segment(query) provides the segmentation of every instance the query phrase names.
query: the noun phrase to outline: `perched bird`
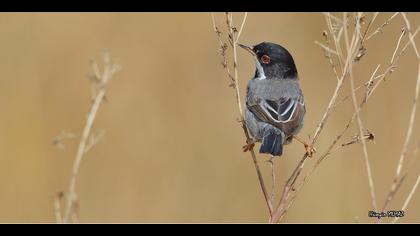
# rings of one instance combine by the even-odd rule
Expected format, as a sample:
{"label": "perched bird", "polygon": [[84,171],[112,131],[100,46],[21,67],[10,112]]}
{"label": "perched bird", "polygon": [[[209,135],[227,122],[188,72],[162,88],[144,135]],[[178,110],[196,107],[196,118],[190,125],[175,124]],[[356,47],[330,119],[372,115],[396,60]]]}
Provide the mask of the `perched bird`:
{"label": "perched bird", "polygon": [[251,134],[252,141],[244,146],[244,151],[252,149],[255,142],[261,142],[260,153],[266,153],[275,156],[281,156],[283,152],[283,145],[290,143],[294,137],[305,145],[305,149],[310,156],[312,149],[304,142],[295,135],[299,132],[303,125],[304,116],[306,111],[304,101],[304,97],[300,88],[297,70],[293,59],[290,53],[284,48],[277,44],[267,42],[263,42],[257,45],[253,46],[238,45],[253,55],[256,62],[256,69],[254,77],[248,82],[246,98],[245,123]]}

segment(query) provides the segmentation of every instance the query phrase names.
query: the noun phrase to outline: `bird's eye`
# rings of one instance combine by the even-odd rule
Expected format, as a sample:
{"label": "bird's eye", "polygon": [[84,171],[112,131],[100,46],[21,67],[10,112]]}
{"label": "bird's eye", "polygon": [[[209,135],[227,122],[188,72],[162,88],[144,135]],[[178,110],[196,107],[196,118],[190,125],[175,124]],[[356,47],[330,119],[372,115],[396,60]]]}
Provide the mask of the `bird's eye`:
{"label": "bird's eye", "polygon": [[267,55],[263,55],[261,58],[261,61],[265,64],[269,64],[271,62],[271,58]]}

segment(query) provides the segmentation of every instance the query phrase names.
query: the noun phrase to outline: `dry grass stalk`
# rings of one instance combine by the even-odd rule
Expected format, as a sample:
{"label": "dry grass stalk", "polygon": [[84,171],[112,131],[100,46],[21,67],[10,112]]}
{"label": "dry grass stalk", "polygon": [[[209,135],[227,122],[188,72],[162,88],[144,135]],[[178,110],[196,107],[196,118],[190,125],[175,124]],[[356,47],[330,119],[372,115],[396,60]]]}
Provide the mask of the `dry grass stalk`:
{"label": "dry grass stalk", "polygon": [[[420,174],[419,174],[415,183],[412,188],[403,205],[401,209],[401,210],[405,212],[409,203],[411,200],[420,183]],[[392,220],[392,223],[396,223],[399,219],[399,217],[397,217]]]}
{"label": "dry grass stalk", "polygon": [[[241,33],[245,24],[247,17],[247,13],[244,13],[242,20],[241,26],[239,32],[233,24],[233,13],[227,13],[225,14],[227,29],[228,27],[228,41],[231,48],[233,52],[233,64],[234,76],[231,72],[229,66],[226,52],[229,48],[228,44],[223,41],[222,37],[222,33],[217,26],[214,15],[212,13],[212,18],[213,28],[220,44],[219,53],[222,58],[222,64],[231,82],[230,86],[234,88],[235,92],[235,96],[239,112],[239,119],[240,123],[245,135],[248,144],[250,141],[250,136],[243,117],[243,112],[240,93],[239,90],[238,65],[237,62],[237,52],[236,52],[238,40]],[[251,148],[250,152],[256,171],[260,186],[264,196],[270,215],[271,216],[273,209],[271,198],[267,190],[256,156],[255,151]]]}
{"label": "dry grass stalk", "polygon": [[[393,18],[395,18],[399,13],[397,12],[395,13],[390,17],[379,27],[370,35],[366,38],[366,41],[373,37],[375,35],[379,33],[382,33],[384,28],[388,25],[389,25]],[[375,19],[377,14],[376,12],[375,15],[373,19]]]}
{"label": "dry grass stalk", "polygon": [[[378,28],[373,33],[368,34],[378,14],[374,13],[363,33],[362,26],[366,18],[363,13],[357,13],[351,14],[344,13],[342,19],[329,13],[324,13],[326,19],[328,31],[323,32],[326,41],[326,45],[316,42],[323,50],[332,68],[337,79],[337,84],[323,115],[314,132],[310,145],[314,146],[317,142],[330,116],[338,105],[340,105],[351,96],[354,112],[342,130],[318,159],[314,165],[304,177],[299,178],[302,171],[307,160],[307,155],[303,156],[284,185],[280,200],[275,209],[271,212],[270,222],[275,223],[282,219],[282,218],[293,204],[300,189],[308,182],[309,178],[325,158],[335,151],[341,148],[352,144],[359,143],[362,145],[373,209],[377,210],[377,203],[372,172],[369,160],[369,156],[366,143],[367,140],[374,141],[374,136],[369,130],[367,134],[363,133],[364,128],[362,120],[360,116],[360,112],[374,92],[385,79],[389,75],[396,69],[397,63],[408,47],[411,43],[418,57],[417,47],[415,47],[414,38],[419,30],[418,27],[413,34],[410,28],[409,22],[406,18],[405,14],[400,14],[406,19],[406,27],[409,33],[410,39],[401,50],[399,50],[404,36],[406,35],[406,29],[403,28],[391,57],[390,63],[381,74],[377,75],[380,67],[379,64],[369,78],[364,84],[356,87],[353,75],[353,68],[367,52],[365,44],[368,40],[382,31],[399,13],[395,13],[390,17]],[[355,120],[357,120],[358,128],[358,134],[354,136],[352,140],[336,147],[338,143]],[[351,88],[351,94],[338,101],[341,94],[344,83],[348,78]],[[358,91],[364,91],[364,98],[358,103],[356,93]],[[408,203],[418,185],[417,181],[406,201]],[[394,194],[401,184],[406,175],[403,175],[394,190]],[[220,41],[220,32],[215,25],[213,17],[213,24]],[[412,120],[415,118],[410,118],[409,132],[412,132]],[[257,172],[259,176],[260,183],[264,182],[257,167]],[[227,13],[227,21],[232,20],[232,16]],[[263,191],[265,195],[267,203],[270,203],[265,192],[263,186]],[[249,138],[246,127],[243,125],[247,138]],[[354,19],[354,24],[351,28],[351,23],[350,18]],[[255,162],[256,164],[255,154],[253,151],[252,154]],[[416,95],[415,104],[417,100],[418,90]],[[233,54],[236,62],[236,53]],[[407,150],[405,144],[403,150]],[[238,66],[235,62],[234,68]],[[341,46],[345,45],[344,50]],[[225,58],[226,54],[221,55]],[[403,155],[407,151],[403,151]],[[411,136],[411,133],[406,136]],[[227,72],[229,76],[229,70]]]}
{"label": "dry grass stalk", "polygon": [[[405,177],[405,175],[401,176],[401,173],[406,155],[411,138],[413,133],[415,117],[416,117],[417,103],[419,97],[420,83],[420,56],[414,38],[417,31],[413,34],[410,22],[405,13],[401,13],[405,23],[405,25],[409,35],[409,42],[412,46],[414,52],[418,61],[418,71],[413,102],[409,121],[406,135],[400,156],[391,188],[387,196],[381,211],[385,211],[388,206],[396,194],[396,193]],[[416,182],[413,187],[404,204],[403,209],[404,211],[418,186],[420,174]],[[396,217],[393,222],[397,221]],[[378,222],[382,221],[379,218]]]}
{"label": "dry grass stalk", "polygon": [[[377,210],[377,206],[376,195],[373,180],[372,172],[369,159],[369,155],[368,153],[365,139],[361,138],[361,143],[363,148],[363,152],[365,161],[366,171],[367,169],[368,180],[370,192],[371,194],[372,206],[375,211]],[[359,132],[359,136],[363,138],[363,129],[364,129],[362,121],[360,117],[358,102],[356,96],[354,81],[353,74],[352,65],[350,65],[350,81],[354,111],[355,111],[358,124]],[[361,13],[357,13],[356,20],[356,34],[360,34],[360,23],[359,18],[361,17]],[[347,44],[347,53],[352,53],[352,48],[350,48]],[[345,26],[345,36],[347,39],[347,30]],[[352,56],[355,57],[357,56]]]}
{"label": "dry grass stalk", "polygon": [[[397,51],[399,47],[401,40],[400,40],[403,35],[405,35],[405,31],[403,29],[400,36],[396,47],[393,54],[390,65],[386,68],[384,72],[378,76],[374,76],[378,70],[379,66],[377,67],[369,80],[365,85],[369,85],[366,89],[365,97],[360,104],[357,112],[359,112],[376,89],[385,79],[388,75],[392,73],[396,67],[397,63],[406,50],[410,42],[407,42],[405,46],[401,49],[397,56],[395,56],[395,51]],[[306,176],[303,179],[300,185],[296,187],[296,193],[306,184],[312,174],[322,161],[333,152],[333,149],[356,118],[356,111],[349,120],[345,126],[343,130],[326,150],[323,155],[321,155],[316,163]],[[294,195],[286,208],[287,210],[291,206],[296,198],[296,194]],[[401,184],[402,180],[404,180],[405,174],[403,176],[398,183],[397,187],[394,191],[398,190],[398,189]],[[413,35],[413,39],[418,32],[420,27],[419,26]],[[339,149],[341,147],[337,147],[335,150]]]}
{"label": "dry grass stalk", "polygon": [[[70,221],[71,217],[73,221],[77,220],[77,216],[76,212],[78,203],[77,205],[76,189],[77,179],[81,163],[85,155],[100,139],[104,133],[103,133],[96,137],[91,134],[92,129],[97,113],[102,102],[105,99],[106,89],[109,82],[120,69],[120,65],[112,64],[110,62],[109,54],[104,54],[104,69],[101,75],[96,61],[92,60],[91,64],[93,72],[93,76],[96,82],[94,85],[94,96],[80,140],[74,162],[70,179],[68,191],[66,195],[67,199],[65,207],[65,211],[62,219],[56,213],[56,217],[58,221],[66,223]],[[59,212],[59,203],[57,199],[54,200],[56,212]]]}
{"label": "dry grass stalk", "polygon": [[61,209],[61,201],[63,197],[63,192],[59,192],[53,195],[54,213],[56,220],[57,223],[62,223],[63,221]]}
{"label": "dry grass stalk", "polygon": [[[335,105],[343,86],[345,80],[349,75],[352,68],[352,62],[354,64],[355,52],[360,38],[357,36],[357,32],[354,32],[352,37],[351,44],[348,40],[348,36],[344,38],[347,48],[347,55],[343,55],[340,41],[343,34],[347,34],[347,17],[344,13],[344,16],[339,28],[333,27],[332,19],[338,19],[330,16],[332,15],[328,13],[326,14],[327,25],[329,30],[329,34],[332,35],[336,49],[337,50],[333,50],[338,52],[337,59],[340,63],[341,71],[341,75],[337,82],[336,87],[322,118],[316,129],[310,145],[314,147],[323,129],[334,109]],[[307,159],[306,155],[303,157],[284,186],[282,197],[270,222],[278,222],[280,219],[286,212],[288,208],[287,201],[290,197],[292,193],[297,191],[294,186],[302,170]]]}

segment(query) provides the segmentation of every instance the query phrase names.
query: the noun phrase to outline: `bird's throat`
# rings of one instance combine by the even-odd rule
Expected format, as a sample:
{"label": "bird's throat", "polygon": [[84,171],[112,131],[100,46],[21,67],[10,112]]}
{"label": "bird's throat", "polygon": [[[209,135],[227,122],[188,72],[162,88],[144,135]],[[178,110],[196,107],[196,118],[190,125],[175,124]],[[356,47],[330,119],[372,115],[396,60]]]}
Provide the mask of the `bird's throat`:
{"label": "bird's throat", "polygon": [[256,79],[258,80],[262,80],[266,79],[266,78],[263,67],[262,66],[260,62],[256,59],[256,64],[257,72]]}

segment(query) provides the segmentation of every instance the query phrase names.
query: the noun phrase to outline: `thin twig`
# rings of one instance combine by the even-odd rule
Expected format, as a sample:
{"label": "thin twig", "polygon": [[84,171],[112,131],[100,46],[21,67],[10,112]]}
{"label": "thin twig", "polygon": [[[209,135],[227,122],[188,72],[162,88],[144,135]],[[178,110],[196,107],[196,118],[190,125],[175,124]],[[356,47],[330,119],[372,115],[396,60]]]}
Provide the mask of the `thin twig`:
{"label": "thin twig", "polygon": [[233,44],[237,44],[243,29],[247,18],[248,13],[246,12],[245,12],[243,17],[240,29],[237,34],[236,37],[235,43]]}
{"label": "thin twig", "polygon": [[[229,33],[229,38],[231,39],[232,43],[231,45],[233,49],[233,65],[234,71],[235,91],[236,99],[241,119],[243,116],[243,110],[242,105],[239,88],[238,72],[237,57],[237,45],[238,37],[237,39],[235,35],[236,33],[235,31],[236,29],[233,25],[232,19],[233,15],[232,13],[226,13],[227,24]],[[244,18],[242,25],[245,23],[246,18],[247,14],[246,15],[245,13]]]}
{"label": "thin twig", "polygon": [[414,35],[413,35],[410,22],[407,17],[405,13],[402,13],[402,15],[404,19],[406,26],[407,29],[409,33],[409,38],[411,42],[411,44],[418,60],[420,60],[420,55],[415,42],[414,39]]}
{"label": "thin twig", "polygon": [[[291,193],[290,191],[294,190],[294,185],[301,172],[308,157],[307,154],[305,154],[294,170],[292,174],[284,186],[282,196],[280,202],[276,208],[270,221],[274,223],[279,221],[282,216],[286,211],[286,203]],[[347,58],[345,62],[341,78],[337,81],[337,85],[324,114],[316,128],[315,133],[311,141],[310,146],[314,146],[318,139],[333,109],[339,94],[342,88],[344,83],[343,83],[348,74],[349,61],[352,60],[351,57],[352,54],[347,54]],[[327,13],[327,23],[329,27],[330,32],[333,36],[337,51],[341,55],[342,55],[341,50],[340,43],[334,33],[331,20],[331,14]],[[357,41],[356,37],[353,37],[352,44]],[[341,28],[346,28],[345,24],[342,24]],[[339,60],[343,57],[339,55]],[[341,32],[341,29],[338,31]]]}
{"label": "thin twig", "polygon": [[[237,44],[240,35],[243,30],[247,17],[247,13],[244,13],[244,16],[242,20],[241,26],[239,31],[236,31],[236,29],[233,25],[233,13],[226,13],[226,23],[228,27],[228,40],[232,48],[233,52],[233,65],[234,75],[232,75],[227,64],[227,57],[226,53],[227,48],[227,44],[223,42],[221,36],[221,32],[219,31],[215,21],[214,15],[212,14],[213,27],[218,38],[219,42],[221,46],[221,55],[223,58],[222,66],[223,65],[226,71],[228,76],[231,80],[231,85],[235,90],[235,96],[239,112],[241,126],[244,132],[248,144],[251,139],[247,128],[243,118],[243,112],[239,89],[239,83],[237,61]],[[256,156],[255,152],[252,147],[249,151],[250,151],[256,171],[260,186],[262,191],[269,211],[270,217],[273,211],[272,203],[264,181]]]}
{"label": "thin twig", "polygon": [[61,210],[61,200],[63,196],[63,193],[61,192],[59,192],[53,195],[54,210],[54,214],[56,219],[56,223],[62,223],[63,221]]}
{"label": "thin twig", "polygon": [[[331,53],[327,50],[325,50],[326,55],[325,55],[328,59],[329,62],[336,77],[337,81],[339,80],[339,76],[334,62]],[[327,32],[328,31],[323,31],[323,34],[325,38],[327,45],[326,47],[330,49],[330,37]],[[337,55],[338,57],[338,53],[336,51]]]}
{"label": "thin twig", "polygon": [[334,16],[329,13],[327,13],[326,15],[325,13],[328,29],[330,33],[333,37],[334,45],[335,43],[336,50],[338,54],[338,60],[341,70],[342,73],[343,71],[343,65],[344,57],[341,49],[340,40],[343,30],[343,25],[341,21],[341,19],[339,24],[340,26],[340,27],[338,31],[338,35],[336,35],[334,29],[333,25],[332,20],[331,20]]}
{"label": "thin twig", "polygon": [[370,20],[366,29],[361,40],[361,44],[363,44],[364,41],[368,32],[370,29],[378,14],[378,12],[375,12],[371,20]]}
{"label": "thin twig", "polygon": [[325,50],[326,52],[331,53],[335,55],[338,55],[338,53],[334,50],[330,48],[329,47],[324,45],[321,43],[317,41],[315,41],[315,45],[316,44]]}
{"label": "thin twig", "polygon": [[[372,172],[370,164],[369,157],[368,153],[365,139],[361,139],[361,143],[362,145],[365,162],[367,173],[370,192],[371,194],[372,206],[375,211],[377,210],[376,196],[374,186]],[[360,117],[359,109],[355,91],[355,88],[353,74],[352,66],[350,63],[349,75],[350,73],[350,83],[351,87],[354,112],[356,113],[357,123],[358,121],[359,135],[361,137],[363,137],[363,129],[364,129],[362,121]],[[356,31],[360,31],[360,25],[358,20],[357,19]],[[347,48],[348,53],[351,53],[351,48]],[[347,31],[345,28],[345,36],[347,39]]]}
{"label": "thin twig", "polygon": [[211,12],[213,27],[215,33],[219,42],[219,54],[221,55],[222,59],[222,65],[226,72],[230,81],[230,82],[229,86],[232,87],[236,86],[233,84],[235,83],[234,76],[231,74],[230,69],[228,63],[226,52],[228,48],[228,45],[222,41],[222,33],[217,26],[216,23],[213,12],[212,14]]}
{"label": "thin twig", "polygon": [[98,144],[105,135],[105,131],[103,129],[99,134],[95,135],[92,134],[89,138],[88,142],[85,148],[85,153],[89,152],[96,144]]}
{"label": "thin twig", "polygon": [[362,136],[359,135],[361,134],[355,135],[354,135],[350,141],[346,142],[341,144],[340,147],[343,147],[351,145],[358,143],[363,139],[369,141],[371,141],[375,143],[375,135],[368,130],[367,129],[367,133]]}
{"label": "thin twig", "polygon": [[[119,66],[115,65],[109,65],[109,56],[105,54],[104,59],[105,67],[99,83],[98,84],[98,91],[92,105],[89,110],[85,126],[83,130],[82,134],[76,155],[73,167],[69,185],[67,200],[66,208],[63,221],[68,222],[71,215],[74,207],[75,189],[77,181],[77,177],[79,172],[81,162],[88,146],[88,142],[92,127],[96,117],[97,112],[101,104],[104,99],[106,92],[106,86],[112,77],[120,68]],[[93,68],[95,68],[96,63],[92,61]]]}
{"label": "thin twig", "polygon": [[[233,14],[226,13],[226,20],[228,28],[229,33],[229,37],[233,43],[232,42],[233,54],[233,61],[234,75],[235,87],[234,85],[235,91],[236,99],[241,119],[243,129],[248,142],[250,139],[249,133],[243,118],[243,112],[242,105],[239,88],[238,68],[237,59],[237,43],[239,39],[235,34],[235,29],[232,22]],[[258,163],[255,153],[253,149],[250,150],[252,156],[255,168],[257,173],[261,188],[263,192],[270,214],[271,215],[273,207],[268,194]],[[244,14],[244,19],[243,17],[242,23],[241,32],[246,20],[247,14]]]}
{"label": "thin twig", "polygon": [[[329,155],[331,154],[332,150],[342,137],[356,118],[356,113],[353,113],[352,117],[348,121],[343,130],[326,150],[323,155],[320,156],[318,160],[312,168],[303,178],[301,182],[298,186],[292,188],[294,194],[291,198],[289,203],[282,211],[280,215],[279,219],[281,219],[287,211],[293,204],[293,203],[296,198],[297,194],[302,187],[308,182],[309,178],[322,161]],[[359,110],[367,103],[367,99],[372,95],[374,90],[376,89],[395,68],[397,63],[401,57],[404,53],[409,43],[407,43],[400,52],[394,59],[390,65],[386,69],[384,73],[378,76],[375,76],[375,79],[372,79],[377,70],[376,68],[372,75],[370,80],[377,80],[377,81],[371,92],[367,94],[359,106]],[[295,169],[291,177],[296,176],[296,172],[300,173],[303,165],[306,160],[306,156],[304,156]],[[327,24],[329,27],[330,31],[332,30],[331,26],[331,18],[327,17]],[[324,118],[323,118],[318,126],[318,127],[322,126]],[[416,35],[420,28],[420,26],[413,35],[413,37]],[[340,47],[339,46],[339,42],[336,43],[336,48]],[[283,192],[290,191],[286,187]],[[283,193],[282,197],[288,196]],[[338,49],[337,52],[341,52]],[[296,180],[297,177],[293,178]],[[330,14],[325,14],[328,16]],[[340,59],[340,57],[337,58]],[[345,75],[345,73],[342,74]],[[318,133],[318,131],[315,132]]]}
{"label": "thin twig", "polygon": [[385,26],[386,27],[389,23],[390,25],[391,20],[396,17],[399,13],[400,12],[397,12],[395,13],[390,17],[379,27],[370,35],[366,38],[366,40],[367,42],[370,38],[379,33],[381,33]]}
{"label": "thin twig", "polygon": [[328,12],[326,13],[321,13],[324,15],[327,17],[328,17],[334,20],[338,23],[342,24],[342,22],[343,24],[342,19],[339,18],[333,15],[332,15]]}
{"label": "thin twig", "polygon": [[[412,136],[417,107],[417,103],[419,95],[420,85],[420,58],[415,41],[414,40],[415,34],[412,33],[410,23],[405,13],[401,13],[404,19],[409,36],[410,41],[409,42],[412,46],[417,58],[418,62],[418,72],[416,85],[412,108],[406,135],[405,139],[400,156],[391,188],[389,192],[382,208],[383,212],[385,210],[395,195],[396,190],[400,181],[401,177],[400,177],[408,147]],[[417,29],[416,32],[417,34]]]}
{"label": "thin twig", "polygon": [[275,166],[274,158],[275,158],[274,156],[270,158],[271,159],[267,161],[270,165],[271,169],[272,183],[271,192],[270,201],[273,202],[275,197],[276,187],[276,183]]}
{"label": "thin twig", "polygon": [[[401,209],[404,212],[406,210],[409,203],[418,187],[420,183],[420,175],[418,175],[417,179],[410,192],[403,205]],[[391,222],[394,223],[401,217],[397,217]]]}
{"label": "thin twig", "polygon": [[405,34],[406,30],[405,32],[405,27],[404,29],[403,27],[402,32],[397,42],[397,46],[396,46],[393,54],[391,58],[391,62],[390,62],[391,64],[394,60],[396,53],[397,52],[402,39]]}
{"label": "thin twig", "polygon": [[[346,124],[341,132],[337,136],[330,145],[324,153],[324,154],[320,156],[315,164],[312,168],[303,178],[302,182],[295,189],[295,196],[303,186],[308,182],[309,178],[325,158],[333,153],[333,149],[335,146],[343,136],[350,126],[354,121],[356,117],[355,111],[352,116]],[[383,73],[376,79],[377,81],[373,88],[371,88],[369,93],[366,93],[365,97],[359,106],[359,110],[363,108],[366,103],[373,93],[391,72],[396,66],[397,62],[398,62],[410,43],[408,42],[401,50],[388,67],[386,68],[384,73]],[[296,198],[292,196],[291,202],[287,206],[285,212],[291,206]],[[420,31],[420,27],[419,26],[414,34],[414,36]],[[371,78],[376,74],[377,68],[373,73],[370,78]],[[373,79],[369,79],[369,81],[373,81]]]}

